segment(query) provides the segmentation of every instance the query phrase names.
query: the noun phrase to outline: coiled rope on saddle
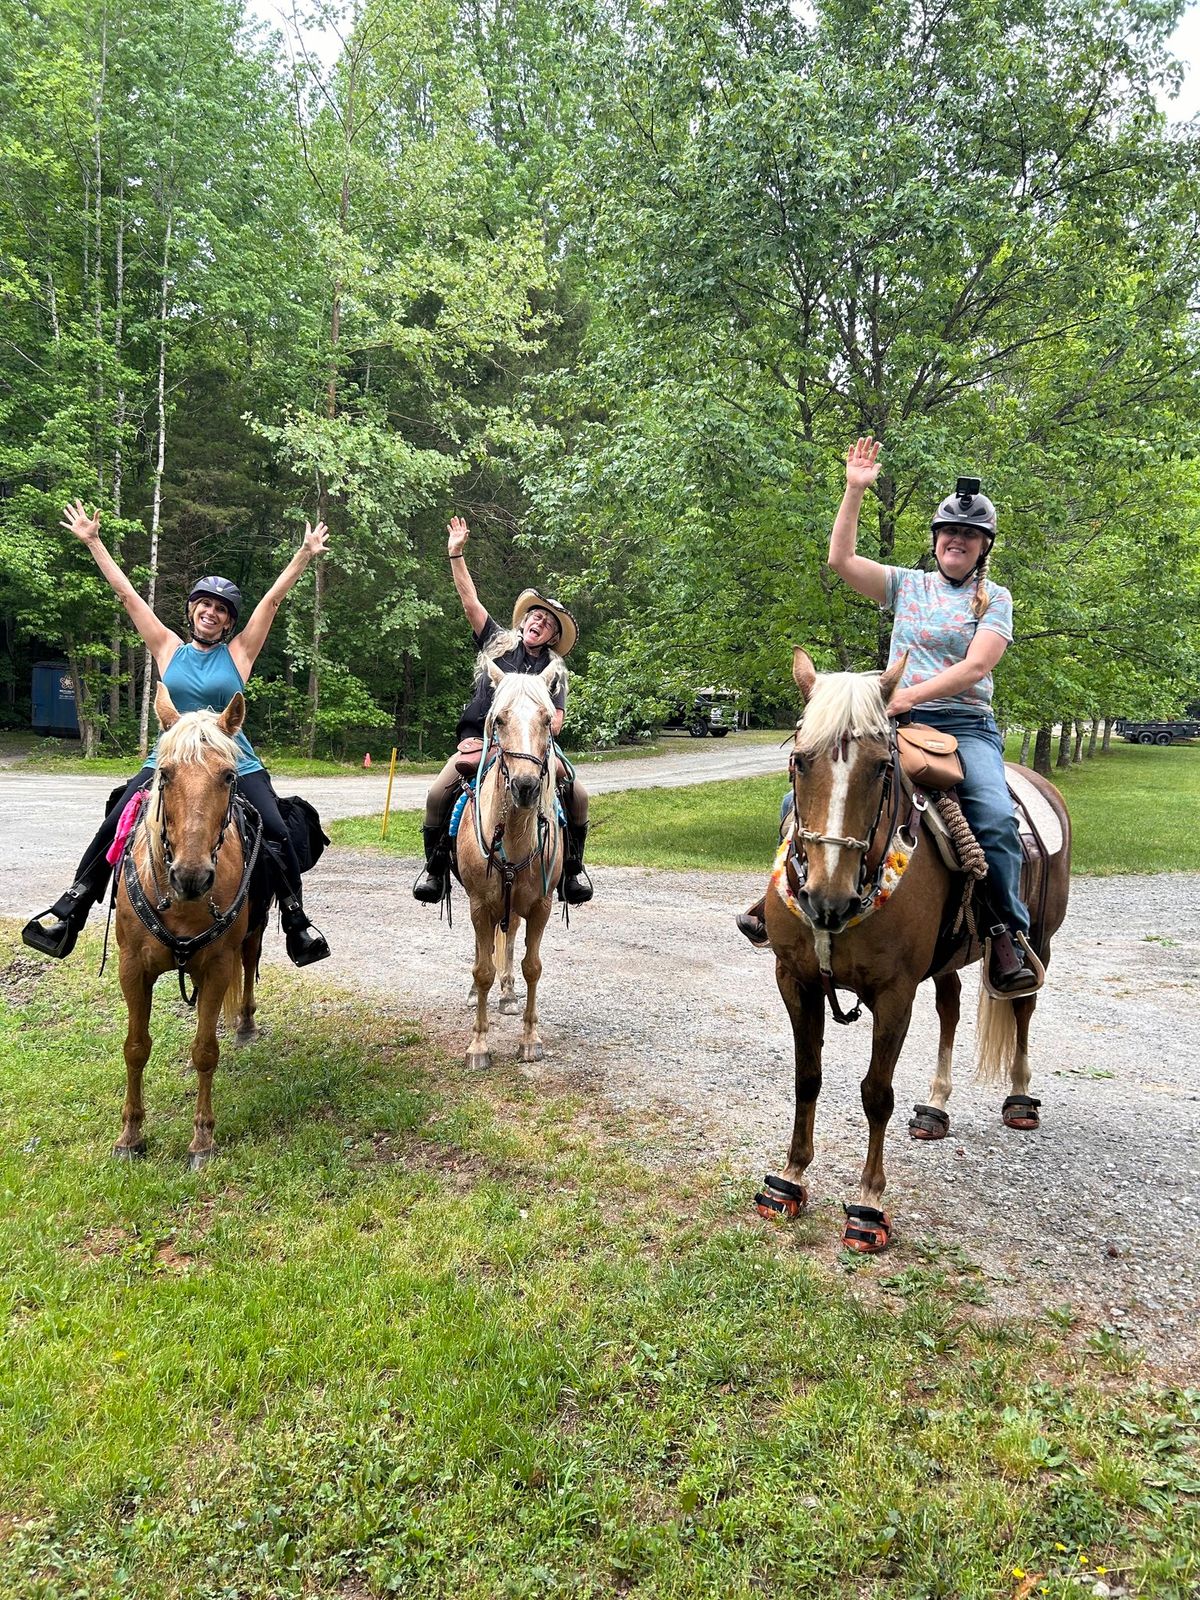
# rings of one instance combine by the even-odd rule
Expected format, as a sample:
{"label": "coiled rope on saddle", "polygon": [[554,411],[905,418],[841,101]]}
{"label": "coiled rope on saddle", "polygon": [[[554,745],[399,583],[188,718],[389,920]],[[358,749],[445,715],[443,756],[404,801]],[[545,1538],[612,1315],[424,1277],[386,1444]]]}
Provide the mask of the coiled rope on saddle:
{"label": "coiled rope on saddle", "polygon": [[957,934],[965,921],[972,941],[977,938],[974,915],[973,900],[975,885],[988,875],[988,866],[983,850],[971,829],[956,797],[951,792],[933,791],[930,796],[950,838],[964,875],[964,885],[961,903],[952,928],[952,933]]}

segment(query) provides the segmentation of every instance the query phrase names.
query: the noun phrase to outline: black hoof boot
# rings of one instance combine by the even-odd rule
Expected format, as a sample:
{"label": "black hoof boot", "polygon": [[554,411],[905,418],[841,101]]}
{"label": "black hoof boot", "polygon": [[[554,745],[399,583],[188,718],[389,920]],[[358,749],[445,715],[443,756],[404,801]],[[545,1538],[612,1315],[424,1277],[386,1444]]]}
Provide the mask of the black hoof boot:
{"label": "black hoof boot", "polygon": [[433,827],[427,825],[422,828],[425,854],[425,867],[413,887],[413,897],[422,903],[438,904],[447,897],[449,886],[449,843],[444,830],[440,825]]}
{"label": "black hoof boot", "polygon": [[302,967],[326,958],[330,955],[329,947],[323,935],[310,922],[298,897],[280,900],[280,911],[288,956],[295,965]]}
{"label": "black hoof boot", "polygon": [[91,885],[80,879],[50,908],[26,924],[21,933],[22,941],[28,946],[45,955],[58,959],[67,957],[74,948],[96,897]]}
{"label": "black hoof boot", "polygon": [[583,865],[584,850],[589,824],[568,822],[566,830],[566,856],[560,888],[561,899],[571,906],[585,904],[592,899],[594,890],[590,879]]}

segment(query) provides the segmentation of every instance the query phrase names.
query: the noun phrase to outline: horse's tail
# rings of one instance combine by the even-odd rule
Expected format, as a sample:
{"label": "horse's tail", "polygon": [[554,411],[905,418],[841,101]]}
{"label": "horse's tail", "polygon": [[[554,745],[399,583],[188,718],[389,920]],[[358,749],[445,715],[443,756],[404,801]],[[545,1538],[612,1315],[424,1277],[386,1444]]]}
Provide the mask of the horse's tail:
{"label": "horse's tail", "polygon": [[975,1073],[976,1081],[982,1083],[1003,1083],[1009,1080],[1015,1059],[1017,1038],[1014,1008],[1011,1001],[995,999],[980,982],[976,1025],[976,1056]]}

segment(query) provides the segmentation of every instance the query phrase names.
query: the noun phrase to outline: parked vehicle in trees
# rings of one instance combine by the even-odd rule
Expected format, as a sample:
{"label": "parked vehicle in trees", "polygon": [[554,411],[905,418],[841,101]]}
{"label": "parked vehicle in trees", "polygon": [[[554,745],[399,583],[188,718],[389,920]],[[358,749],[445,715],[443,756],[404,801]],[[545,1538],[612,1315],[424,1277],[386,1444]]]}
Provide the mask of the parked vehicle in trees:
{"label": "parked vehicle in trees", "polygon": [[1144,745],[1155,745],[1166,746],[1178,740],[1185,740],[1200,737],[1200,721],[1189,720],[1136,722],[1125,719],[1116,719],[1113,730],[1126,741]]}
{"label": "parked vehicle in trees", "polygon": [[738,726],[738,691],[711,687],[697,689],[688,720],[689,733],[696,739],[710,735],[715,738],[722,738]]}

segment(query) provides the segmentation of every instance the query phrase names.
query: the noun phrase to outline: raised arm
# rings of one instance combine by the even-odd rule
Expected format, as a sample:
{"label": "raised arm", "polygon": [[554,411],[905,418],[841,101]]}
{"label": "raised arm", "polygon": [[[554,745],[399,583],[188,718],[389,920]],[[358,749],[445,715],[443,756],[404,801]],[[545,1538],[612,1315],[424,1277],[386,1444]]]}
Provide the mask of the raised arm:
{"label": "raised arm", "polygon": [[306,522],[304,536],[301,545],[254,610],[246,624],[230,642],[230,654],[243,680],[248,679],[267,639],[280,605],[314,558],[325,551],[328,537],[328,527],[321,521],[313,528]]}
{"label": "raised arm", "polygon": [[846,489],[837,513],[831,535],[828,558],[829,566],[855,590],[879,604],[884,602],[886,594],[886,570],[882,564],[858,555],[856,549],[859,516],[864,496],[881,472],[880,443],[870,438],[861,438],[846,452]]}
{"label": "raised arm", "polygon": [[487,610],[479,600],[473,581],[468,570],[464,550],[470,534],[468,525],[462,517],[454,516],[448,525],[448,551],[453,579],[465,615],[474,634],[478,635],[482,630],[488,616]]}
{"label": "raised arm", "polygon": [[82,502],[78,500],[63,507],[62,526],[68,529],[90,552],[98,568],[118,598],[134,626],[162,672],[182,640],[180,636],[162,623],[106,549],[100,537],[100,513],[89,516]]}

